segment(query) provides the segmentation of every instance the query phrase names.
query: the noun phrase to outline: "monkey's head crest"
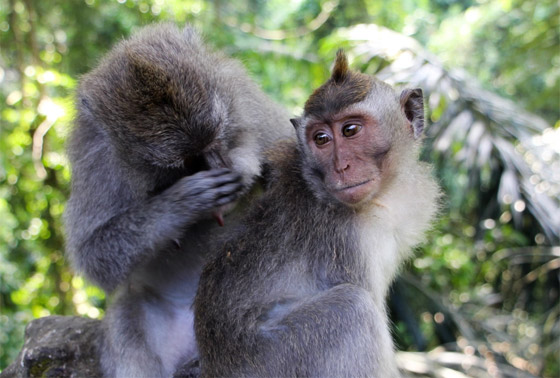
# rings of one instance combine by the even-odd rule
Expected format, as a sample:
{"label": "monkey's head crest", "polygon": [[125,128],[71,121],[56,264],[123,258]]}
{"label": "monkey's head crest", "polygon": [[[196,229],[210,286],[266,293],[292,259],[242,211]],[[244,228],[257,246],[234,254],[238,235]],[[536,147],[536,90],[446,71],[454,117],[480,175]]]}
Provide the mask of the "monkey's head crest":
{"label": "monkey's head crest", "polygon": [[334,65],[331,76],[331,80],[335,83],[341,83],[345,80],[347,75],[349,71],[348,61],[343,49],[339,49],[336,54]]}
{"label": "monkey's head crest", "polygon": [[364,100],[373,86],[374,78],[356,71],[350,70],[347,58],[343,50],[341,48],[337,52],[331,76],[323,85],[316,89],[306,102],[304,109],[304,116],[310,116],[318,118],[326,117],[330,114],[334,114],[351,105],[360,102]]}

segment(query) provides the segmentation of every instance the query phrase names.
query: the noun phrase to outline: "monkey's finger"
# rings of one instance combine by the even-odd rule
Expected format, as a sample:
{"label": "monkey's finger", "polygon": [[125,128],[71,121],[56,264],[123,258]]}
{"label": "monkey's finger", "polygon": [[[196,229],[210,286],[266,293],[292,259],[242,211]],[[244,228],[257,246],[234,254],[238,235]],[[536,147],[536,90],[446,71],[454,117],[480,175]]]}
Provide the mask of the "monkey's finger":
{"label": "monkey's finger", "polygon": [[227,168],[221,168],[219,169],[215,169],[200,171],[195,173],[190,176],[187,176],[187,178],[205,179],[209,178],[213,178],[229,174],[233,171]]}
{"label": "monkey's finger", "polygon": [[242,185],[234,184],[229,184],[229,185],[222,187],[219,188],[215,193],[215,201],[221,201],[225,198],[229,198],[229,202],[234,201],[241,195],[242,191]]}
{"label": "monkey's finger", "polygon": [[237,183],[241,183],[242,177],[238,173],[232,172],[230,173],[225,174],[213,178],[213,185],[214,187],[218,187],[226,185],[232,183],[232,184]]}
{"label": "monkey's finger", "polygon": [[239,195],[237,194],[229,194],[229,195],[218,198],[215,202],[216,207],[218,207],[226,205],[232,203],[236,201]]}
{"label": "monkey's finger", "polygon": [[219,187],[215,189],[216,194],[217,198],[230,195],[231,194],[235,194],[240,193],[243,187],[243,185],[239,182],[233,182],[235,183],[230,183]]}
{"label": "monkey's finger", "polygon": [[241,185],[241,176],[236,173],[232,173],[231,171],[227,171],[227,173],[217,177],[209,177],[206,175],[202,175],[190,176],[187,180],[182,181],[181,185],[183,185],[188,195],[197,195],[205,192],[209,190],[212,191],[217,190],[222,187],[228,185],[232,184]]}
{"label": "monkey's finger", "polygon": [[198,172],[201,174],[207,177],[217,177],[228,174],[233,173],[232,169],[226,168],[218,168],[216,169],[212,169],[204,171]]}

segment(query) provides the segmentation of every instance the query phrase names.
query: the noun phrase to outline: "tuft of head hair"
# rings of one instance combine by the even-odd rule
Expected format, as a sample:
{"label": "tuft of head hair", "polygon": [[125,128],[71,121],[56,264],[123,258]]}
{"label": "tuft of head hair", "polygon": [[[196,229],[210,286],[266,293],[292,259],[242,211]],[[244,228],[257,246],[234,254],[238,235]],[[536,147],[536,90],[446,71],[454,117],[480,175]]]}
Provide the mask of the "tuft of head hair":
{"label": "tuft of head hair", "polygon": [[346,55],[342,49],[339,49],[336,54],[336,57],[334,65],[331,76],[332,81],[335,83],[341,83],[345,80],[349,70],[348,61]]}
{"label": "tuft of head hair", "polygon": [[307,101],[304,107],[304,115],[320,118],[334,114],[351,105],[364,100],[373,87],[374,79],[367,75],[349,69],[348,61],[344,52],[341,48],[337,53],[331,76],[322,86],[316,89]]}

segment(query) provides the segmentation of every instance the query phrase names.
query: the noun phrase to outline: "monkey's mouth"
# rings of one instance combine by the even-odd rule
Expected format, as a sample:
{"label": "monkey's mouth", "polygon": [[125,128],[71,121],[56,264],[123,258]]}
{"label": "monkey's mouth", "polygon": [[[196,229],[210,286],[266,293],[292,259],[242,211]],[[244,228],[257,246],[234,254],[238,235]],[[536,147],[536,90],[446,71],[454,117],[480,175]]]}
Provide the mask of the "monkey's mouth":
{"label": "monkey's mouth", "polygon": [[373,181],[373,179],[369,179],[362,182],[355,184],[351,184],[344,187],[334,189],[337,191],[342,191],[359,187],[363,185],[365,185]]}
{"label": "monkey's mouth", "polygon": [[369,179],[358,183],[346,185],[347,186],[336,188],[334,189],[333,194],[338,200],[344,203],[351,205],[355,205],[361,202],[365,199],[370,197],[370,194],[374,192],[376,184],[376,180],[372,179]]}

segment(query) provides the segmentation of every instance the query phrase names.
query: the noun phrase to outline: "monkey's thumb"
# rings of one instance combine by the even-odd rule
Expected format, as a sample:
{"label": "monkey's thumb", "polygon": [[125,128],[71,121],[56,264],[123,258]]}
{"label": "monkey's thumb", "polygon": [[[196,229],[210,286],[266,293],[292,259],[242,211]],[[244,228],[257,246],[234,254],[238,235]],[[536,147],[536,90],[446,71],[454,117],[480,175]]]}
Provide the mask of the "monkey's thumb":
{"label": "monkey's thumb", "polygon": [[213,212],[212,216],[218,223],[220,227],[223,227],[225,225],[222,212],[218,210],[214,212]]}

